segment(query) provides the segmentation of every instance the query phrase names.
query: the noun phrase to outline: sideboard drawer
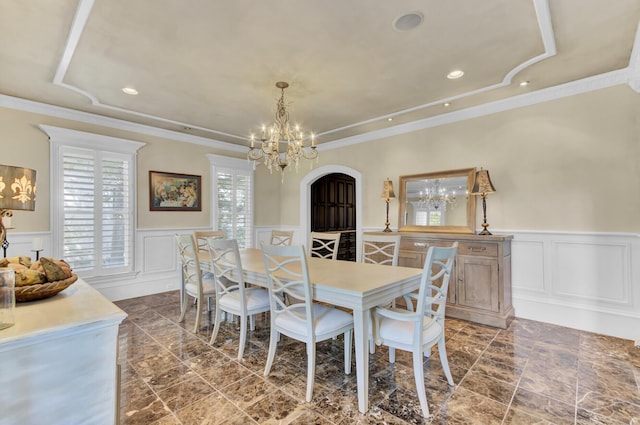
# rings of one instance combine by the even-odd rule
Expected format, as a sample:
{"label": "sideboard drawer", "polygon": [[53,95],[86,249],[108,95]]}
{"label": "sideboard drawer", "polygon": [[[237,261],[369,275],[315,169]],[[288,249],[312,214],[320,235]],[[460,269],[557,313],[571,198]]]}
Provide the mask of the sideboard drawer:
{"label": "sideboard drawer", "polygon": [[400,244],[400,250],[409,251],[425,252],[428,250],[429,244],[426,240],[416,239],[408,239],[402,238]]}
{"label": "sideboard drawer", "polygon": [[491,257],[497,257],[498,253],[498,245],[494,243],[484,243],[480,242],[476,243],[472,242],[459,242],[458,255],[473,255]]}
{"label": "sideboard drawer", "polygon": [[426,253],[429,247],[433,246],[440,247],[450,247],[455,241],[441,240],[436,240],[424,238],[402,238],[400,244],[400,250],[409,251],[422,252]]}

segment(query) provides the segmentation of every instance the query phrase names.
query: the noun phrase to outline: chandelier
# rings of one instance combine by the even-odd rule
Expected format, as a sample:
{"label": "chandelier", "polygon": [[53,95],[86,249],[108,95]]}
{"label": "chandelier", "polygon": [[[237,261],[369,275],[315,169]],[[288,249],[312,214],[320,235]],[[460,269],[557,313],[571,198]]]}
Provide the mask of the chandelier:
{"label": "chandelier", "polygon": [[[274,124],[268,128],[263,125],[261,137],[257,140],[253,133],[250,139],[250,149],[247,156],[249,160],[257,161],[262,159],[272,174],[274,169],[279,168],[284,179],[284,171],[286,167],[293,163],[298,171],[300,158],[311,159],[316,159],[318,155],[313,133],[310,134],[311,146],[307,148],[304,144],[305,137],[299,126],[292,128],[289,122],[289,113],[286,108],[284,90],[290,85],[285,82],[277,82],[276,87],[282,90],[277,105]],[[281,145],[287,147],[281,152]]]}
{"label": "chandelier", "polygon": [[447,206],[455,207],[456,201],[456,194],[455,190],[449,192],[444,188],[440,186],[440,179],[435,179],[433,186],[427,185],[424,191],[419,191],[419,202],[422,207],[431,210],[437,210],[446,211]]}

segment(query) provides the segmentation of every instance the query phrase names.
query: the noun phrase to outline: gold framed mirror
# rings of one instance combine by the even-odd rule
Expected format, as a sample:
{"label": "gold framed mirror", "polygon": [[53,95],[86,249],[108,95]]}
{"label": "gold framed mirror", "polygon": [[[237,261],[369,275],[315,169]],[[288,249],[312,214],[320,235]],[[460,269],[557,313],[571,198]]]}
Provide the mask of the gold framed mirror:
{"label": "gold framed mirror", "polygon": [[461,169],[411,175],[400,176],[399,183],[399,231],[451,233],[475,233],[476,203],[476,197],[470,194],[474,183],[476,168]]}

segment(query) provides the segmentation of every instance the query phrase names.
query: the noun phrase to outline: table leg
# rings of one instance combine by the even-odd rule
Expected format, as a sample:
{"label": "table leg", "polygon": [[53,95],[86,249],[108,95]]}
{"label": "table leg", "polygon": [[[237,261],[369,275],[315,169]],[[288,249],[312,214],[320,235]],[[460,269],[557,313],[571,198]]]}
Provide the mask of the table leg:
{"label": "table leg", "polygon": [[369,353],[368,348],[368,330],[369,324],[368,319],[370,314],[369,310],[353,310],[354,322],[354,338],[356,362],[357,383],[358,401],[358,408],[361,413],[366,413],[368,410],[368,384],[369,380],[368,373],[369,372],[368,357]]}

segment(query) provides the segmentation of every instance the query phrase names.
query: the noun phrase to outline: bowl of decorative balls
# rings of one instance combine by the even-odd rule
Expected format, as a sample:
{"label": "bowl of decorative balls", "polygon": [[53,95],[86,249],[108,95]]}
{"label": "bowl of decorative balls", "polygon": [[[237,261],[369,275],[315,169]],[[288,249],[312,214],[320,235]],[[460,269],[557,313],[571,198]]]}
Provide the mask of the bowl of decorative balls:
{"label": "bowl of decorative balls", "polygon": [[37,261],[32,263],[31,258],[27,256],[17,256],[13,257],[0,259],[0,268],[5,267],[14,269],[15,273],[15,295],[16,301],[29,301],[47,298],[53,296],[67,288],[77,280],[77,275],[73,273],[71,267],[64,260],[60,260],[44,257]]}

